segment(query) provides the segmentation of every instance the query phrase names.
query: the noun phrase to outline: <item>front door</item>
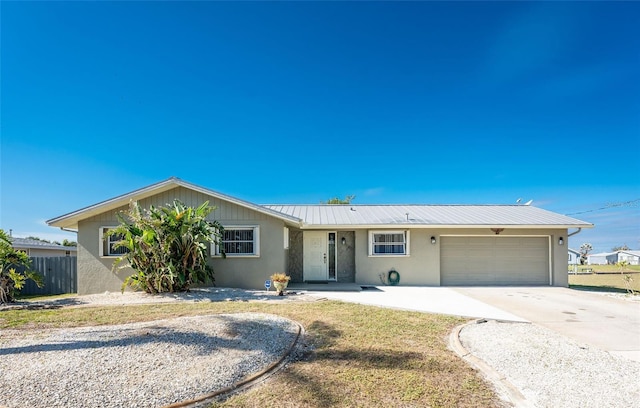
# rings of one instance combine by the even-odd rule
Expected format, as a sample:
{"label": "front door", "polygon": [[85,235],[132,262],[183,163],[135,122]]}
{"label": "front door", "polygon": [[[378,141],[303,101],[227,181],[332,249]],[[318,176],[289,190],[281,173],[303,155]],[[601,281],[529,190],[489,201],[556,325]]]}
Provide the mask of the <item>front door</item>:
{"label": "front door", "polygon": [[303,231],[303,275],[304,281],[325,281],[329,279],[329,254],[327,250],[328,234],[324,231]]}

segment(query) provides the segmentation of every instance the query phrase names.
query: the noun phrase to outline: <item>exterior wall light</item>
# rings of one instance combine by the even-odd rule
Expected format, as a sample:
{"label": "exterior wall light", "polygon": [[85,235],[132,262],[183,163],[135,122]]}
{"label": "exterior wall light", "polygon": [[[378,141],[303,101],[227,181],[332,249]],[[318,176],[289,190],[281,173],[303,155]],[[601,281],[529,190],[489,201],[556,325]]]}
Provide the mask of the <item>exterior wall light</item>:
{"label": "exterior wall light", "polygon": [[346,245],[346,238],[344,237],[342,237],[341,241],[342,245]]}
{"label": "exterior wall light", "polygon": [[435,236],[431,236],[431,244],[435,245],[436,244],[436,240]]}
{"label": "exterior wall light", "polygon": [[558,244],[562,246],[564,244],[564,240],[563,237],[559,237],[558,242]]}

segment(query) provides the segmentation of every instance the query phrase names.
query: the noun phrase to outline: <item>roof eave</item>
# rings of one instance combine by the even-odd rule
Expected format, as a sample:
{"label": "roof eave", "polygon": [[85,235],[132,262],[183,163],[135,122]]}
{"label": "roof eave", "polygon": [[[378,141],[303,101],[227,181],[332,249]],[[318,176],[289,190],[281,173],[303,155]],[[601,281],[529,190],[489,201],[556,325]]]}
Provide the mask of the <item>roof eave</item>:
{"label": "roof eave", "polygon": [[80,209],[46,221],[49,226],[62,228],[77,229],[79,221],[111,210],[114,210],[128,204],[134,198],[138,200],[146,198],[158,193],[169,190],[177,185],[174,179],[167,179],[167,180],[139,189],[133,191]]}
{"label": "roof eave", "polygon": [[77,247],[71,246],[51,246],[41,245],[19,244],[15,244],[17,245],[12,245],[13,248],[18,249],[31,249],[54,250],[58,250],[77,251]]}
{"label": "roof eave", "polygon": [[581,228],[594,228],[593,224],[570,225],[562,224],[419,224],[403,223],[401,224],[304,224],[299,228],[308,230],[315,229],[333,229],[337,230],[352,229],[395,229],[399,228],[406,229],[473,229],[496,228],[525,229],[558,229]]}
{"label": "roof eave", "polygon": [[79,221],[126,205],[132,200],[138,200],[150,197],[154,195],[174,188],[179,186],[200,192],[207,195],[268,215],[278,218],[290,224],[299,225],[300,219],[270,209],[211,190],[189,183],[177,178],[173,177],[160,182],[98,203],[63,215],[46,221],[49,226],[70,229],[77,229]]}

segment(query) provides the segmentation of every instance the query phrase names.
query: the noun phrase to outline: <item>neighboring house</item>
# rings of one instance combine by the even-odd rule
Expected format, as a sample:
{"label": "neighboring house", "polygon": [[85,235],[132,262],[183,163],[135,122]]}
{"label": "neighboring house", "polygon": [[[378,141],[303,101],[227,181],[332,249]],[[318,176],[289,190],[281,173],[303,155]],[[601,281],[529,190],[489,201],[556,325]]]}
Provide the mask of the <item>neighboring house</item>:
{"label": "neighboring house", "polygon": [[568,251],[568,264],[571,265],[576,265],[580,264],[580,252],[569,248]]}
{"label": "neighboring house", "polygon": [[629,265],[640,265],[640,251],[624,250],[621,250],[617,251],[617,262],[620,262],[625,261],[629,263]]}
{"label": "neighboring house", "polygon": [[13,248],[23,251],[30,257],[53,257],[76,256],[77,252],[77,248],[73,246],[65,246],[33,239],[27,238],[10,237]]}
{"label": "neighboring house", "polygon": [[275,272],[287,272],[292,278],[292,282],[336,281],[379,286],[382,277],[394,270],[400,274],[400,285],[545,285],[568,286],[566,246],[569,228],[590,228],[594,225],[580,220],[527,205],[258,205],[174,178],[166,180],[49,220],[49,226],[78,230],[78,294],[119,291],[126,274],[112,272],[113,261],[119,254],[103,233],[118,224],[116,212],[127,209],[130,201],[137,201],[141,207],[161,206],[178,199],[192,207],[207,201],[217,209],[208,216],[225,226],[224,243],[226,258],[220,257],[214,247],[210,260],[218,286],[262,289],[266,279]]}
{"label": "neighboring house", "polygon": [[615,264],[618,258],[618,254],[615,252],[610,252],[608,253],[601,253],[591,254],[587,256],[587,264],[592,265],[600,265]]}

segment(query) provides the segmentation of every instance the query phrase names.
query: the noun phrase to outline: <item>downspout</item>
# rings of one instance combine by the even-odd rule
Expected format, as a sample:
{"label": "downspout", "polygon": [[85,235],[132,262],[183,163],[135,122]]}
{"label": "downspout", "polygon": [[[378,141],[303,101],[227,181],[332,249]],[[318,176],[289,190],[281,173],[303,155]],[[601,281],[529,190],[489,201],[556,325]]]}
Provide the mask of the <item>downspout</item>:
{"label": "downspout", "polygon": [[[568,243],[568,238],[581,232],[582,228],[581,227],[577,227],[577,230],[571,233],[568,233],[567,236],[567,241]],[[575,265],[576,269],[575,269],[577,272],[577,265]]]}
{"label": "downspout", "polygon": [[567,238],[577,234],[580,232],[581,232],[582,228],[580,227],[578,227],[577,231],[571,232],[573,233],[568,233]]}
{"label": "downspout", "polygon": [[64,231],[68,232],[75,233],[77,234],[78,232],[77,230],[65,229],[64,227],[60,227],[61,230]]}

